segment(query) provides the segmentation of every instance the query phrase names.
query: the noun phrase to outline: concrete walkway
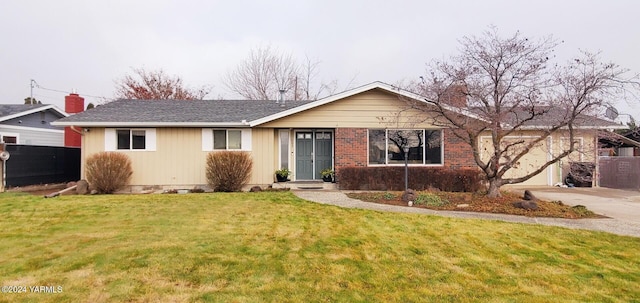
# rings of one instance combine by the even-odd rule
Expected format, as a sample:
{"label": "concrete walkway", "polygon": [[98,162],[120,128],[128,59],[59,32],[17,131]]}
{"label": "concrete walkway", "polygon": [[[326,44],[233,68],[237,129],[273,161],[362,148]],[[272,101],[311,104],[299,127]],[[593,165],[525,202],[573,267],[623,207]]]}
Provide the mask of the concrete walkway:
{"label": "concrete walkway", "polygon": [[545,186],[543,187],[527,187],[519,186],[514,188],[524,191],[525,188],[529,189],[533,194],[542,199],[549,201],[558,200],[568,205],[583,205],[593,212],[609,217],[633,223],[640,223],[640,191],[632,190],[625,190],[597,187],[599,188],[565,188]]}
{"label": "concrete walkway", "polygon": [[[303,199],[323,204],[333,205],[346,208],[354,208],[388,212],[410,213],[434,215],[458,218],[470,218],[477,219],[496,220],[510,222],[532,224],[539,224],[577,229],[581,229],[606,232],[621,235],[640,237],[640,222],[615,218],[595,219],[569,219],[529,217],[513,215],[469,212],[453,211],[439,211],[421,208],[390,205],[365,202],[347,197],[344,192],[338,191],[315,191],[297,190],[292,193]],[[548,200],[563,200],[556,198],[550,199],[540,194],[539,197]],[[539,194],[537,190],[533,190],[533,194]]]}

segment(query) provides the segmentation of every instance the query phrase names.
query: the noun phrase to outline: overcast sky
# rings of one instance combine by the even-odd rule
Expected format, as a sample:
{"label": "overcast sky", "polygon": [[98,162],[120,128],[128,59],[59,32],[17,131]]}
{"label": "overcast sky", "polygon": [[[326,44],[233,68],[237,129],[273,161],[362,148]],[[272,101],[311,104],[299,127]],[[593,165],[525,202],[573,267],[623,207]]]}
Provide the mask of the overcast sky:
{"label": "overcast sky", "polygon": [[[9,104],[23,103],[30,94],[30,79],[34,79],[42,88],[34,88],[34,97],[44,103],[63,107],[64,93],[75,89],[89,102],[100,103],[99,97],[113,98],[115,80],[131,72],[132,67],[143,67],[150,70],[164,69],[167,73],[180,76],[190,86],[213,85],[209,98],[236,98],[221,82],[221,78],[243,60],[252,48],[265,44],[302,59],[306,56],[320,61],[318,81],[338,80],[340,90],[369,83],[377,80],[390,83],[417,78],[425,72],[425,63],[454,54],[461,36],[479,34],[493,24],[506,36],[520,30],[525,36],[538,37],[550,35],[565,42],[558,47],[558,56],[568,58],[580,49],[602,52],[602,58],[628,68],[634,73],[640,73],[640,2],[631,0],[587,1],[576,0],[530,1],[380,1],[376,0],[340,1],[190,1],[136,1],[0,0],[0,103]],[[640,117],[640,105],[619,102],[620,111]]]}

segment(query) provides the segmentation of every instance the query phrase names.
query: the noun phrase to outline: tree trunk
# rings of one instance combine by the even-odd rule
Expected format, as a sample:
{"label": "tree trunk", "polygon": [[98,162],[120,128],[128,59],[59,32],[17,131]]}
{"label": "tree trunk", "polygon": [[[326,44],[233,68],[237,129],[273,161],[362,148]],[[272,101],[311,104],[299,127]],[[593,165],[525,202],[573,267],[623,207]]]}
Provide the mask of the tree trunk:
{"label": "tree trunk", "polygon": [[502,184],[497,180],[490,180],[489,182],[489,186],[487,194],[487,197],[494,198],[499,197],[501,196],[500,189],[500,188]]}

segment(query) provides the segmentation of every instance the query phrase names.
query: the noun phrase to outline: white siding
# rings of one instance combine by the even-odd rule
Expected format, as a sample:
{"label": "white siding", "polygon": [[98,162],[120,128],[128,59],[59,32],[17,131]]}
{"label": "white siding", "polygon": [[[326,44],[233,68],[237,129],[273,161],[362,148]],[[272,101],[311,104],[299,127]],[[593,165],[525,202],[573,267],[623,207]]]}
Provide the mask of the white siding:
{"label": "white siding", "polygon": [[5,133],[10,135],[14,134],[18,134],[18,144],[32,145],[51,146],[64,146],[64,131],[60,130],[36,129],[30,128],[26,128],[8,127],[0,126],[0,135],[5,134]]}

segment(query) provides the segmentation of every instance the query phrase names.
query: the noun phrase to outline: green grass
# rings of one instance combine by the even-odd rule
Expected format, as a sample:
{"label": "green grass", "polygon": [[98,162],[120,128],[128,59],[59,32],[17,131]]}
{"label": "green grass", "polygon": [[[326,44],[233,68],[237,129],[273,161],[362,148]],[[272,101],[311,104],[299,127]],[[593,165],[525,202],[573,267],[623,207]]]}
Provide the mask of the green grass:
{"label": "green grass", "polygon": [[0,285],[63,286],[63,293],[0,294],[1,302],[367,302],[639,302],[640,295],[640,239],[597,232],[572,230],[554,227],[345,209],[306,202],[287,192],[163,195],[66,196],[53,199],[18,194],[0,194]]}

